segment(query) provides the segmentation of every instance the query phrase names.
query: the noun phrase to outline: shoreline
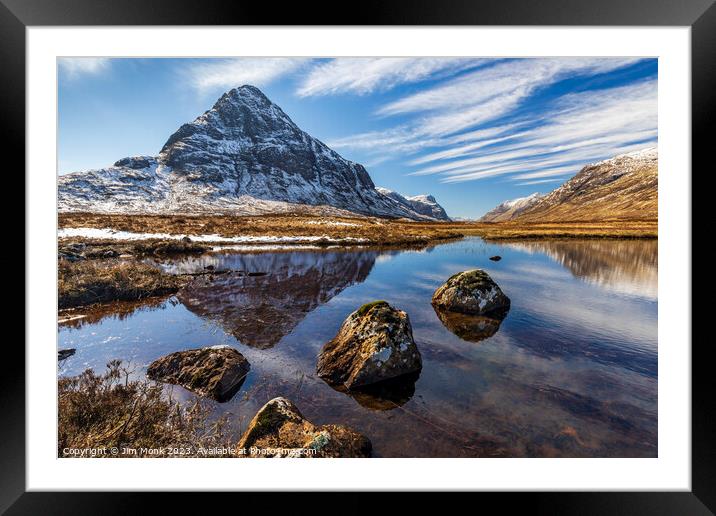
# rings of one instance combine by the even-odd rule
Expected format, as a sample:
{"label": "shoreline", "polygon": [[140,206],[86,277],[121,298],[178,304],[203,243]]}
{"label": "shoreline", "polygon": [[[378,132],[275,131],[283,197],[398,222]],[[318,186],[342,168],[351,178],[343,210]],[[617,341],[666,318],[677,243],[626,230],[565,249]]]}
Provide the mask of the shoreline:
{"label": "shoreline", "polygon": [[217,251],[224,246],[260,247],[273,245],[327,247],[428,245],[469,236],[476,236],[488,240],[551,239],[658,239],[658,221],[652,220],[542,222],[521,223],[515,221],[492,223],[447,221],[443,222],[423,222],[365,217],[333,217],[294,215],[248,216],[164,215],[130,215],[75,213],[60,213],[58,219],[58,242],[83,242],[94,245],[131,244],[162,241],[178,241],[188,238],[191,243],[215,246]]}

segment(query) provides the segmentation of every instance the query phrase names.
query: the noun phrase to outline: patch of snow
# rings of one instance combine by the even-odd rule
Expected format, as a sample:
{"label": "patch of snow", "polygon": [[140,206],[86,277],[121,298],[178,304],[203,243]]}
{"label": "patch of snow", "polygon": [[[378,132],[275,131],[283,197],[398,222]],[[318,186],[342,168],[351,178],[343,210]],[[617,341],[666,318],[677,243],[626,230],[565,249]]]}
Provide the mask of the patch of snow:
{"label": "patch of snow", "polygon": [[325,225],[334,226],[355,227],[360,227],[360,224],[352,223],[337,221],[312,220],[307,222],[307,224],[312,225]]}
{"label": "patch of snow", "polygon": [[204,243],[251,243],[258,244],[267,243],[328,241],[334,243],[364,243],[369,241],[368,239],[352,237],[333,238],[325,235],[321,236],[242,236],[225,237],[217,234],[205,234],[201,235],[158,233],[139,233],[115,230],[107,228],[60,228],[58,232],[58,238],[83,238],[102,239],[122,241],[134,241],[156,239],[167,240],[180,240],[187,237],[193,242]]}

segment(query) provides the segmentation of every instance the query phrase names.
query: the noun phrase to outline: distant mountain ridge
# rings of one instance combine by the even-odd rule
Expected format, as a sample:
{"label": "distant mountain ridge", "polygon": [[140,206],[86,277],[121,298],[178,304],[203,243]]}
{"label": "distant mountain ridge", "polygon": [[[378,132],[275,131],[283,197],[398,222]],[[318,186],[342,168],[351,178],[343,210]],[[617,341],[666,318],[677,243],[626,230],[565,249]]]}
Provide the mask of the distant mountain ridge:
{"label": "distant mountain ridge", "polygon": [[482,222],[497,222],[510,220],[517,217],[523,212],[538,203],[543,196],[538,193],[534,193],[528,196],[505,201],[482,216],[479,220]]}
{"label": "distant mountain ridge", "polygon": [[432,195],[419,195],[410,197],[406,197],[394,191],[381,187],[376,187],[376,190],[383,195],[420,214],[438,220],[449,221],[453,220],[447,214],[445,210],[436,200]]}
{"label": "distant mountain ridge", "polygon": [[574,176],[559,187],[522,207],[518,210],[507,210],[500,208],[511,202],[518,204],[530,198],[517,199],[503,203],[488,213],[480,220],[494,222],[512,220],[524,222],[549,222],[631,220],[658,220],[658,151],[655,146],[641,150],[621,155],[585,166]]}
{"label": "distant mountain ridge", "polygon": [[417,220],[432,219],[432,201],[417,202],[418,209],[377,192],[369,174],[363,166],[345,159],[320,141],[303,131],[256,87],[246,85],[231,90],[220,97],[213,107],[190,123],[184,124],[170,136],[157,156],[139,156],[120,159],[113,166],[102,169],[71,173],[58,177],[58,211],[78,211],[116,213],[210,213],[255,214],[298,211],[327,214],[355,214],[390,217],[403,217]]}

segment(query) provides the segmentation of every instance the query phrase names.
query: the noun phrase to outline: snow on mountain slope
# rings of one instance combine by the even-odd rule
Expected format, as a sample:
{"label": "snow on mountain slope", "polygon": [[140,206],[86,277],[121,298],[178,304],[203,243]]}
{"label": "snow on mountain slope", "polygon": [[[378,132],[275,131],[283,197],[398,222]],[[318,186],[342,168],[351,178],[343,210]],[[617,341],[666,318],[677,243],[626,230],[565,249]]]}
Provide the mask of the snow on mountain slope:
{"label": "snow on mountain slope", "polygon": [[577,174],[562,185],[546,195],[537,203],[521,212],[518,216],[519,221],[586,221],[609,220],[656,220],[658,216],[658,152],[656,146],[635,152],[621,155],[599,162],[586,165]]}
{"label": "snow on mountain slope", "polygon": [[498,222],[512,220],[531,222],[549,222],[627,220],[655,220],[658,216],[658,152],[656,146],[587,165],[560,187],[544,195],[534,194],[527,197],[504,202],[483,216],[480,220],[484,222]]}
{"label": "snow on mountain slope", "polygon": [[436,200],[432,195],[421,195],[410,197],[406,197],[394,191],[381,187],[376,187],[376,190],[383,195],[392,199],[408,209],[412,210],[426,217],[433,219],[447,221],[451,220],[444,209]]}
{"label": "snow on mountain slope", "polygon": [[528,196],[505,201],[485,214],[480,219],[481,222],[497,222],[510,220],[515,217],[528,208],[532,206],[540,200],[542,195],[538,193],[534,193]]}
{"label": "snow on mountain slope", "polygon": [[417,195],[419,196],[407,197],[407,199],[415,211],[419,213],[435,219],[449,221],[451,220],[444,209],[436,200],[432,195]]}
{"label": "snow on mountain slope", "polygon": [[219,213],[252,214],[299,211],[338,215],[349,212],[367,215],[425,219],[425,209],[416,210],[411,202],[406,205],[379,193],[364,166],[345,159],[321,142],[303,131],[256,87],[245,85],[227,92],[207,111],[192,122],[181,126],[167,141],[157,157],[142,156],[121,159],[108,168],[61,175],[58,182],[58,210],[122,213]]}

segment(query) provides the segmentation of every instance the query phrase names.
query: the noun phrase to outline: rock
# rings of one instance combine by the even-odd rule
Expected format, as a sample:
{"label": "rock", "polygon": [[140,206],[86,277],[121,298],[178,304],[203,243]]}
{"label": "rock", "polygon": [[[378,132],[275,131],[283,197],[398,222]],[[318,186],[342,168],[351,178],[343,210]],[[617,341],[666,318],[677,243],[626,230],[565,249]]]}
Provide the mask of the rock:
{"label": "rock", "polygon": [[85,257],[80,254],[64,251],[60,251],[58,254],[58,258],[61,259],[68,260],[66,261],[73,262],[80,261],[85,259]]}
{"label": "rock", "polygon": [[501,323],[507,313],[507,310],[491,312],[489,316],[479,315],[475,315],[452,312],[434,307],[436,313],[445,327],[461,339],[471,342],[479,342],[488,338],[495,334],[499,329]]}
{"label": "rock", "polygon": [[330,384],[343,386],[348,389],[357,388],[418,371],[422,368],[421,356],[413,339],[412,330],[408,316],[405,312],[393,308],[386,301],[376,301],[362,306],[345,320],[338,334],[324,346],[319,356],[317,370],[318,375]]}
{"label": "rock", "polygon": [[372,448],[370,440],[364,436],[346,427],[337,425],[325,425],[317,426],[306,420],[296,406],[285,398],[278,397],[269,401],[257,412],[237,445],[238,450],[244,450],[243,457],[294,457],[323,458],[327,457],[356,458],[369,457]]}
{"label": "rock", "polygon": [[215,266],[213,265],[208,265],[203,268],[208,271],[213,271],[215,270]]}
{"label": "rock", "polygon": [[181,240],[181,242],[187,244],[192,243],[192,241],[189,236],[184,236]]}
{"label": "rock", "polygon": [[214,346],[197,349],[175,352],[152,362],[147,371],[147,376],[151,379],[167,383],[180,385],[202,396],[211,398],[221,403],[230,400],[241,387],[250,368],[250,364],[240,352],[228,346]]}
{"label": "rock", "polygon": [[432,296],[432,304],[437,310],[479,315],[483,315],[506,310],[510,308],[510,300],[486,272],[480,269],[476,269],[458,273],[449,278],[446,283],[439,287]]}
{"label": "rock", "polygon": [[58,351],[58,360],[63,360],[75,354],[76,350],[75,348],[70,348],[66,349],[62,349]]}
{"label": "rock", "polygon": [[491,261],[495,261],[496,262],[501,260],[502,259],[501,256],[497,255],[496,255],[489,258]]}
{"label": "rock", "polygon": [[60,245],[58,249],[58,258],[66,260],[72,262],[80,261],[85,259],[84,252],[86,247],[84,243],[68,243],[70,244]]}

